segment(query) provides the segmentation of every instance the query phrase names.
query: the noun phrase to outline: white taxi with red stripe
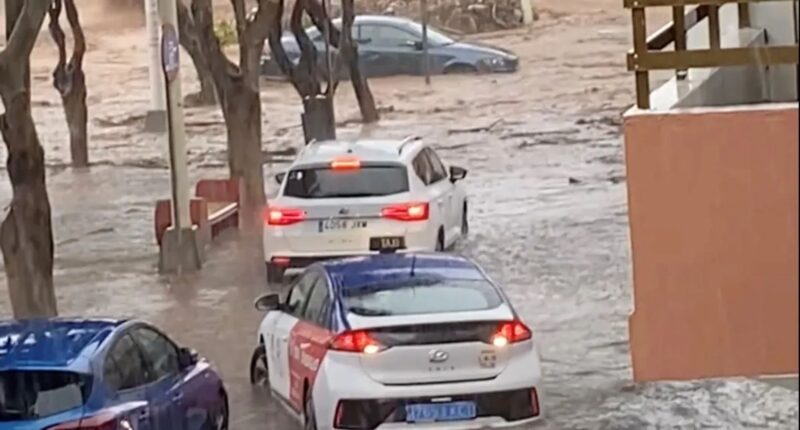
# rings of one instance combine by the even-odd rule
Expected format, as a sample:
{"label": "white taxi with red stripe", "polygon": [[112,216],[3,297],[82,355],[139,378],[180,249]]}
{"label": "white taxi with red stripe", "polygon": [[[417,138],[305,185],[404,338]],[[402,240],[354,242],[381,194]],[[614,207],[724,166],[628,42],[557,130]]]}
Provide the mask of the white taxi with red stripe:
{"label": "white taxi with red stripe", "polygon": [[280,188],[275,198],[271,199],[264,215],[264,248],[268,277],[271,282],[281,282],[286,268],[300,268],[320,259],[371,254],[385,250],[413,252],[442,250],[452,245],[468,231],[466,194],[459,181],[466,176],[466,170],[456,166],[446,167],[434,150],[417,137],[403,140],[325,141],[312,143],[304,147],[288,171],[275,175]]}
{"label": "white taxi with red stripe", "polygon": [[259,328],[258,345],[251,361],[251,381],[257,385],[266,385],[311,429],[478,429],[511,427],[529,423],[542,417],[539,387],[541,375],[539,355],[531,331],[520,319],[501,290],[470,259],[444,254],[417,254],[411,253],[368,256],[321,262],[311,265],[292,285],[284,301],[276,295],[264,295],[256,301],[256,308],[267,312]]}

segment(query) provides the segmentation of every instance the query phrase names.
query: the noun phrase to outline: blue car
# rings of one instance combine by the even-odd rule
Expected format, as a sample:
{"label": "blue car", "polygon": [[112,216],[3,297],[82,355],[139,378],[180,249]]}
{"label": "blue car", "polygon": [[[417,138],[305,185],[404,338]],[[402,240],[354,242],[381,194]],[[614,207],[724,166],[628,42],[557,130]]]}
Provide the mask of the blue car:
{"label": "blue car", "polygon": [[0,430],[147,430],[226,429],[228,424],[228,402],[223,382],[207,361],[198,357],[193,351],[178,346],[155,327],[141,321],[94,319],[51,319],[0,322]]}
{"label": "blue car", "polygon": [[[422,25],[407,18],[375,15],[358,15],[354,21],[352,38],[358,46],[360,67],[363,74],[368,77],[399,75],[420,75],[424,74]],[[427,31],[428,43],[428,65],[430,74],[485,73],[512,73],[517,71],[519,66],[519,57],[506,49],[479,43],[458,41],[430,26]],[[324,37],[319,30],[313,26],[306,29],[306,33],[316,46],[319,69],[324,72],[326,68]],[[282,77],[283,74],[266,46],[261,64],[262,74],[271,77]],[[297,65],[301,54],[294,35],[287,33],[281,39],[282,45],[289,59]],[[348,70],[344,61],[335,60],[334,64],[338,64],[337,74],[339,79],[347,78]],[[341,24],[341,19],[337,19],[332,22],[338,29]],[[339,55],[334,48],[333,55]]]}

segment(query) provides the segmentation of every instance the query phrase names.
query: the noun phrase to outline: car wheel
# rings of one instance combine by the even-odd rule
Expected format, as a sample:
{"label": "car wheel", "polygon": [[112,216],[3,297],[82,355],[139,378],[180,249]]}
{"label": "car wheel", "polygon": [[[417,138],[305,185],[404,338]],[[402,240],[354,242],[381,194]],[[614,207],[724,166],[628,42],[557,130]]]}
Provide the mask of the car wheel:
{"label": "car wheel", "polygon": [[461,228],[461,233],[462,237],[466,237],[469,233],[468,212],[467,204],[465,203],[463,207],[462,215]]}
{"label": "car wheel", "polygon": [[444,252],[445,250],[445,240],[444,233],[442,229],[440,229],[438,233],[437,238],[435,249],[436,252]]}
{"label": "car wheel", "polygon": [[286,269],[285,267],[280,266],[270,263],[266,263],[267,271],[267,279],[268,283],[273,284],[278,284],[283,282]]}
{"label": "car wheel", "polygon": [[444,74],[473,74],[478,72],[477,68],[468,64],[455,64],[445,67]]}
{"label": "car wheel", "polygon": [[306,398],[304,405],[304,430],[317,430],[317,426],[315,414],[315,410],[312,396],[310,392],[308,392]]}
{"label": "car wheel", "polygon": [[222,408],[215,422],[215,430],[227,430],[229,425],[229,408],[227,396],[223,393],[221,400],[222,404]]}
{"label": "car wheel", "polygon": [[261,344],[253,352],[250,364],[250,381],[253,386],[265,387],[269,385],[269,377],[268,366],[265,345]]}
{"label": "car wheel", "polygon": [[207,422],[202,428],[208,430],[227,430],[229,423],[229,409],[227,395],[223,392],[221,392],[220,400],[221,404],[220,409],[213,413],[209,410]]}

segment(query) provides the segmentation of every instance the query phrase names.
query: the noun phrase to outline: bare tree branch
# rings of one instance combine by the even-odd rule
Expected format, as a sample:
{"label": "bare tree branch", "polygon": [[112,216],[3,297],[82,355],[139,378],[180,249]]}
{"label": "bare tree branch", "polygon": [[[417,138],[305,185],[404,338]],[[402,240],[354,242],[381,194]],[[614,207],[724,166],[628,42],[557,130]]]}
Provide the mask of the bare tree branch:
{"label": "bare tree branch", "polygon": [[2,72],[9,75],[12,71],[3,66],[9,62],[21,58],[28,58],[33,49],[38,34],[49,8],[50,0],[28,0],[24,4],[20,15],[15,25],[12,33],[6,44],[6,48],[0,52],[0,69],[6,69]]}
{"label": "bare tree branch", "polygon": [[49,31],[58,49],[58,61],[55,69],[56,71],[63,70],[66,64],[66,39],[65,34],[62,29],[59,22],[62,8],[62,0],[53,0],[53,1],[48,11],[50,21],[49,24]]}
{"label": "bare tree branch", "polygon": [[78,14],[73,0],[64,0],[65,9],[67,18],[70,25],[73,36],[73,54],[70,61],[70,67],[74,68],[78,67],[82,68],[82,63],[86,50],[86,45],[85,36],[81,26]]}

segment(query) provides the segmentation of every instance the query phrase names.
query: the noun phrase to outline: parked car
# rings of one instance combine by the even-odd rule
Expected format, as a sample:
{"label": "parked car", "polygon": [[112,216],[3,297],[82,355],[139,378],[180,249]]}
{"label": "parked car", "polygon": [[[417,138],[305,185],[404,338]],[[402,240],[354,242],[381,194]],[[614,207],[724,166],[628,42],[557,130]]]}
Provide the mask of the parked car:
{"label": "parked car", "polygon": [[292,285],[285,300],[272,293],[256,300],[256,308],[266,312],[258,331],[257,346],[251,360],[251,382],[267,387],[287,403],[306,429],[365,429],[388,428],[485,429],[523,425],[542,418],[540,395],[541,363],[532,331],[520,318],[503,292],[478,265],[466,258],[445,254],[391,254],[328,261],[312,264]]}
{"label": "parked car", "polygon": [[466,193],[460,181],[466,177],[468,171],[458,166],[446,167],[433,148],[417,137],[402,140],[322,141],[306,145],[286,172],[278,174],[275,178],[280,187],[276,197],[270,200],[264,216],[264,249],[269,282],[280,282],[287,268],[302,268],[317,260],[399,250],[403,252],[426,251],[443,251],[468,234],[468,210]]}
{"label": "parked car", "polygon": [[[420,75],[424,73],[422,31],[422,25],[410,19],[392,16],[368,15],[360,15],[355,18],[352,37],[359,49],[359,59],[362,72],[368,77],[396,75]],[[517,71],[519,64],[519,58],[510,51],[484,44],[459,41],[434,28],[428,26],[429,69],[431,74],[466,73],[508,73]],[[317,51],[320,70],[326,70],[325,47],[322,33],[313,25],[305,30],[314,43]],[[280,77],[284,76],[276,63],[272,58],[267,45],[262,61],[262,73],[267,76]],[[297,64],[300,57],[299,47],[293,35],[287,32],[282,39],[282,44],[290,59]],[[343,61],[337,60],[339,79],[347,76],[347,68]],[[341,20],[337,18],[334,22],[335,27],[340,28]],[[332,49],[333,55],[338,55],[338,51]]]}
{"label": "parked car", "polygon": [[0,430],[129,430],[228,429],[228,402],[223,382],[207,361],[198,357],[192,350],[178,346],[158,329],[146,323],[138,321],[91,319],[51,319],[41,320],[0,322]]}

